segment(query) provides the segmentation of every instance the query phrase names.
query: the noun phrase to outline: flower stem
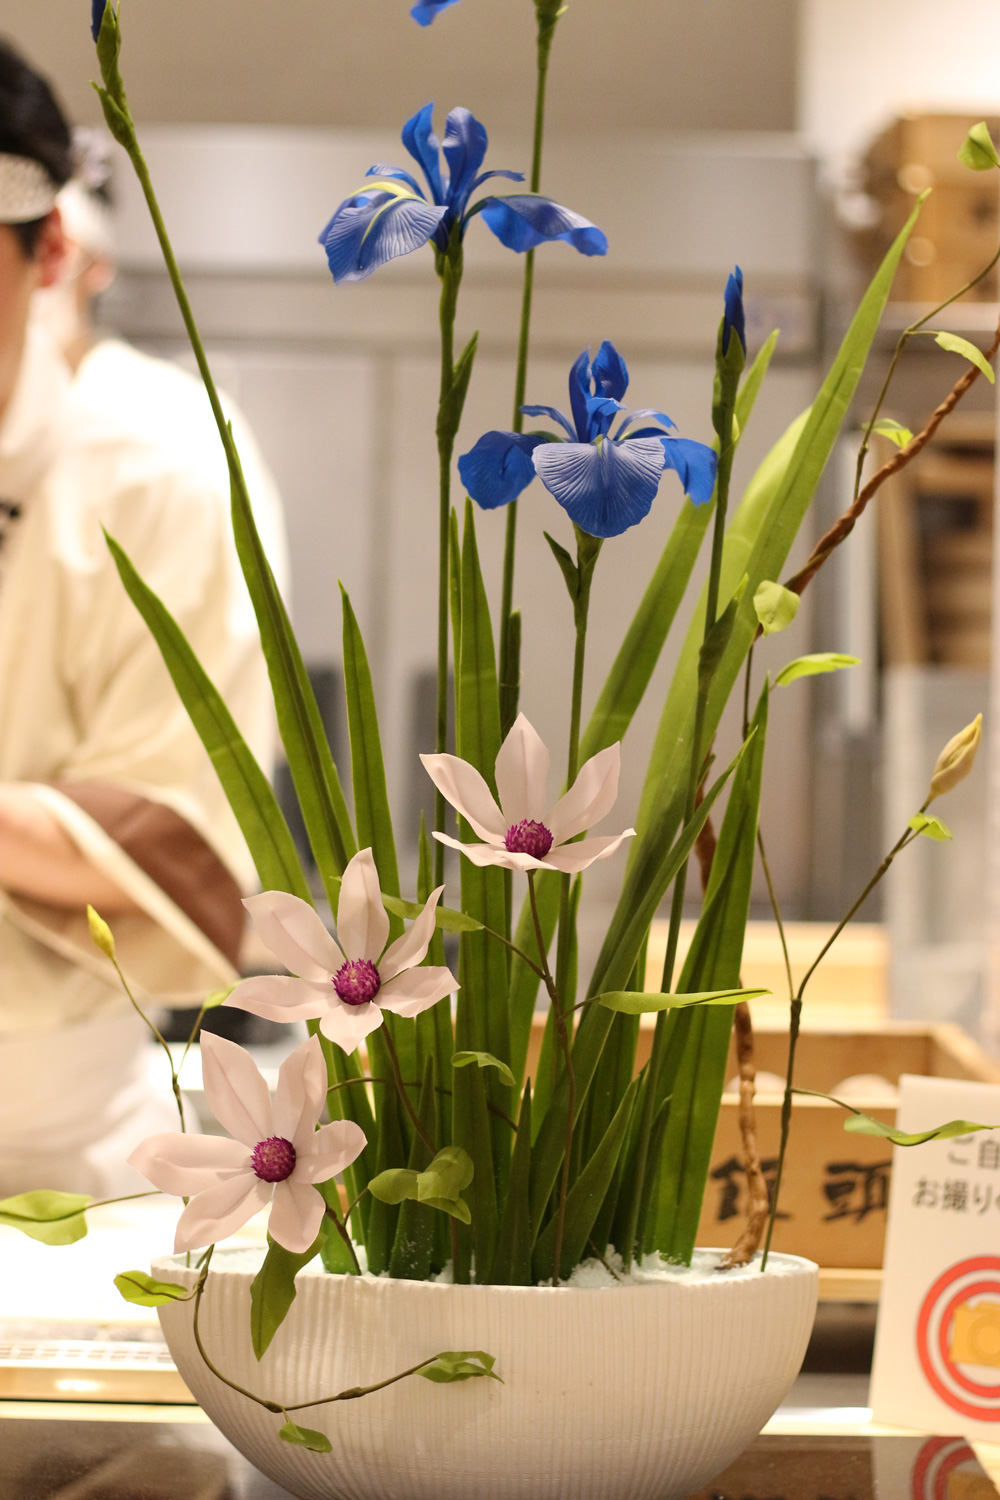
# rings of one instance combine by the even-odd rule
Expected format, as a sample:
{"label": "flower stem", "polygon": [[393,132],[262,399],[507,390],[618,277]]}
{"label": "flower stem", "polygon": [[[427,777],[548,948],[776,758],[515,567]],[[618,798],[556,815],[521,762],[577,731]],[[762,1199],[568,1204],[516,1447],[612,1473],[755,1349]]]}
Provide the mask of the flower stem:
{"label": "flower stem", "polygon": [[[456,224],[447,252],[438,253],[436,266],[441,284],[439,311],[441,358],[437,435],[439,466],[439,562],[436,721],[435,747],[438,754],[446,753],[448,730],[448,643],[450,596],[449,570],[451,465],[458,422],[448,417],[455,374],[454,355],[454,336],[457,302],[463,267],[460,231]],[[434,830],[445,831],[446,802],[442,793],[435,790]],[[434,864],[434,883],[439,886],[444,881],[444,846],[435,841]]]}
{"label": "flower stem", "polygon": [[549,968],[545,948],[544,937],[538,909],[533,870],[527,872],[530,905],[543,969],[543,977],[552,1007],[556,1033],[563,1056],[567,1079],[567,1124],[557,1214],[553,1263],[552,1286],[558,1285],[559,1278],[571,1165],[576,1107],[576,1083],[568,1030],[558,988]]}
{"label": "flower stem", "polygon": [[[823,945],[802,979],[791,1001],[790,1014],[789,1048],[785,1091],[783,1096],[779,1153],[761,1269],[765,1269],[773,1235],[791,1120],[795,1056],[799,1036],[803,996],[806,986],[822,960],[871,892],[884,876],[899,853],[920,836],[908,826],[884,859],[859,896]],[[925,803],[920,812],[927,808]]]}
{"label": "flower stem", "polygon": [[332,1204],[327,1201],[325,1210],[326,1216],[331,1220],[344,1243],[354,1266],[354,1274],[361,1275],[361,1269],[354,1245],[347,1226],[347,1213],[342,1221]]}
{"label": "flower stem", "polygon": [[[158,1044],[164,1051],[170,1071],[172,1090],[179,1116],[181,1133],[186,1133],[186,1122],[182,1096],[180,1091],[178,1071],[175,1067],[169,1045],[156,1025],[146,1014],[136,1000],[116,957],[111,956],[111,960],[125,993],[136,1012],[148,1028]],[[204,1014],[204,1007],[195,1028]],[[189,1039],[184,1058],[191,1044]]]}
{"label": "flower stem", "polygon": [[436,1153],[437,1148],[425,1128],[407,1092],[402,1076],[398,1055],[388,1025],[383,1025],[382,1030],[386,1048],[392,1065],[397,1092],[418,1136],[433,1157]]}
{"label": "flower stem", "polygon": [[[517,664],[510,658],[510,622],[513,609],[513,597],[518,501],[514,500],[507,506],[499,636],[499,677],[502,722],[501,733],[505,737],[516,717],[518,696]],[[548,17],[539,12],[536,54],[537,64],[532,163],[530,191],[537,194],[540,190],[549,59],[558,17]],[[512,426],[515,432],[523,432],[524,419],[521,408],[525,400],[533,294],[535,250],[526,251],[514,395]]]}

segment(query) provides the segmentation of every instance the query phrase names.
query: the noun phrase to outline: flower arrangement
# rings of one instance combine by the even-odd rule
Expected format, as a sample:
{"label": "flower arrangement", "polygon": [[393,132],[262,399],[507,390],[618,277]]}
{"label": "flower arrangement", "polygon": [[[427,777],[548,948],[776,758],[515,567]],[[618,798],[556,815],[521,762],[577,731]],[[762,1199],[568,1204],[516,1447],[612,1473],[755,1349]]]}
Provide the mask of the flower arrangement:
{"label": "flower arrangement", "polygon": [[[717,343],[711,447],[680,436],[664,411],[624,408],[629,370],[610,340],[569,370],[569,411],[526,402],[535,250],[556,240],[589,257],[609,250],[601,229],[539,193],[549,55],[563,10],[556,0],[539,0],[534,152],[528,192],[478,194],[489,179],[524,180],[517,171],[483,171],[487,133],[467,109],[452,109],[439,147],[429,104],[403,126],[402,141],[424,175],[377,163],[320,234],[334,282],[365,279],[390,259],[430,247],[440,285],[441,377],[436,436],[440,480],[436,745],[420,758],[436,792],[433,829],[420,828],[417,900],[402,894],[372,683],[358,621],[344,592],[344,651],[354,804],[352,819],[287,616],[257,535],[245,485],[135,131],[120,70],[121,24],[114,4],[93,0],[105,119],[140,177],[230,464],[235,535],[272,677],[279,727],[337,939],[327,930],[270,785],[170,615],[109,537],[123,583],[148,625],[218,772],[256,863],[263,891],[245,902],[260,938],[288,973],[247,979],[213,1000],[277,1021],[306,1020],[311,1037],[283,1063],[274,1099],[245,1051],[212,1035],[201,1040],[206,1096],[226,1136],[188,1134],[172,1063],[182,1131],[145,1140],[130,1159],[158,1190],[185,1198],[174,1249],[200,1255],[195,1289],[130,1271],[117,1278],[124,1296],[150,1305],[192,1300],[195,1326],[215,1243],[270,1204],[268,1250],[257,1284],[254,1350],[261,1357],[292,1303],[297,1272],[318,1255],[329,1273],[429,1280],[449,1266],[453,1282],[518,1286],[562,1282],[588,1257],[622,1280],[646,1257],[690,1263],[734,1023],[746,1082],[752,1084],[751,1034],[740,968],[753,862],[765,852],[757,815],[771,692],[852,663],[835,652],[799,657],[753,688],[754,642],[791,624],[802,592],[890,473],[913,459],[992,357],[946,332],[938,340],[970,362],[950,396],[916,436],[881,418],[888,381],[863,432],[853,504],[794,578],[778,580],[850,405],[919,204],[867,290],[815,401],[773,448],[737,505],[730,496],[733,460],[778,339],[773,333],[748,365],[741,270],[725,285]],[[518,498],[536,478],[572,521],[575,555],[544,533],[568,592],[575,628],[564,791],[555,791],[550,752],[519,709],[520,617],[515,607]],[[454,354],[466,234],[477,217],[526,264],[511,429],[482,433],[456,460],[467,498],[463,516],[452,506],[453,459],[476,352],[475,335]],[[589,720],[582,718],[590,595],[603,545],[647,516],[668,469],[677,518]],[[695,559],[711,528],[708,580],[693,611],[654,747],[636,828],[590,834],[615,807],[622,742],[688,591]],[[770,1203],[759,1166],[748,1086],[741,1121],[754,1209],[746,1233],[719,1269],[767,1260],[794,1091],[794,1060],[803,992],[815,965],[791,995],[791,1040],[778,1180]],[[950,837],[927,806],[969,772],[981,736],[979,718],[944,747],[926,799],[816,960],[816,964],[893,860],[919,836]],[[579,975],[576,920],[583,874],[600,859],[622,861],[622,890],[592,975]],[[84,1234],[88,1199],[41,1191],[0,1203],[0,1220],[52,1244]],[[497,633],[478,560],[475,510],[506,509],[506,549]],[[417,1374],[441,1382],[499,1376],[487,1351],[443,1350],[377,1386]],[[719,716],[742,677],[742,747],[721,772],[711,762]],[[702,872],[702,912],[684,965],[674,972],[691,854]],[[646,945],[652,919],[669,896],[669,932],[660,988],[646,989]],[[847,1127],[905,1144],[982,1127],[961,1120],[909,1137],[847,1108]],[[234,1388],[285,1419],[281,1439],[326,1452],[328,1439],[294,1422],[287,1408],[235,1384]],[[540,992],[549,1006],[537,1076],[524,1078],[530,1028]],[[863,484],[863,460],[877,431],[896,443],[894,458]],[[984,126],[963,149],[970,168],[1000,166]],[[651,1059],[633,1076],[640,1016],[656,1015]],[[457,0],[417,0],[410,14],[426,27]],[[446,901],[445,849],[458,852],[459,899]],[[112,933],[93,912],[93,938],[117,967]],[[889,378],[905,345],[933,315],[904,332]],[[454,667],[455,708],[449,723],[448,682]],[[444,939],[457,944],[457,976]]]}

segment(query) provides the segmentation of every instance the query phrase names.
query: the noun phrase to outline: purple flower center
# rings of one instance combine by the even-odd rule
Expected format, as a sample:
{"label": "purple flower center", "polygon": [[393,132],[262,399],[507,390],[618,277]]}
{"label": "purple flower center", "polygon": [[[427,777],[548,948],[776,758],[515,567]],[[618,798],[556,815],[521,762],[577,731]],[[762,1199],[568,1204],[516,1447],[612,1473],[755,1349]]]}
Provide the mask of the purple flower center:
{"label": "purple flower center", "polygon": [[553,834],[543,823],[530,820],[523,820],[509,827],[505,836],[505,848],[510,852],[526,854],[538,859],[543,859],[551,849],[553,842]]}
{"label": "purple flower center", "polygon": [[372,1001],[380,990],[381,982],[378,970],[374,963],[366,959],[346,961],[333,978],[333,984],[336,994],[345,1004],[359,1006]]}
{"label": "purple flower center", "polygon": [[251,1161],[253,1171],[261,1180],[274,1183],[286,1180],[293,1173],[296,1163],[296,1152],[292,1142],[282,1137],[274,1136],[259,1142],[253,1149]]}

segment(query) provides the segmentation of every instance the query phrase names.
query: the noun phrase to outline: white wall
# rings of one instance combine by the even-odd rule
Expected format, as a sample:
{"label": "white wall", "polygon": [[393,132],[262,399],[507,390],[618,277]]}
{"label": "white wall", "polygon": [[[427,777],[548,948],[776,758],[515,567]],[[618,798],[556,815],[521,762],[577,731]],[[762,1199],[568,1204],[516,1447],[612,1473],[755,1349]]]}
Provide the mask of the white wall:
{"label": "white wall", "polygon": [[798,71],[798,123],[809,141],[837,169],[846,154],[858,153],[897,114],[908,109],[984,113],[1000,108],[1000,7],[995,0],[800,0],[800,47]]}

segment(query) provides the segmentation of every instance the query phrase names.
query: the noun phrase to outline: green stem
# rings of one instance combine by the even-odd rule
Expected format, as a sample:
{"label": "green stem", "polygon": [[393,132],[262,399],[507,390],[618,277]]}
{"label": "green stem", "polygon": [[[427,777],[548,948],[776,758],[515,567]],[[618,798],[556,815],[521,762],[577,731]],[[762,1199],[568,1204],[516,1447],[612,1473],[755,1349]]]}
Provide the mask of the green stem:
{"label": "green stem", "polygon": [[[517,683],[509,681],[514,672],[509,651],[510,618],[512,614],[518,503],[515,499],[507,508],[502,584],[499,642],[500,653],[499,674],[501,701],[516,705]],[[557,18],[548,19],[539,14],[536,56],[537,60],[533,146],[530,191],[537,194],[540,189],[549,60]],[[533,294],[535,250],[526,252],[514,395],[513,430],[519,433],[523,431],[524,418],[521,408],[525,400]],[[505,735],[511,725],[504,723],[501,730]]]}
{"label": "green stem", "polygon": [[[779,1153],[761,1268],[765,1269],[771,1246],[790,1128],[793,1092],[795,1055],[799,1036],[803,995],[809,980],[833,944],[870,894],[887,872],[897,855],[919,836],[908,826],[904,833],[885,857],[863,890],[827,940],[806,972],[791,1003],[790,1016],[789,1049],[785,1089],[782,1106]],[[927,805],[926,801],[920,811],[924,811]]]}
{"label": "green stem", "polygon": [[[116,957],[112,956],[111,960],[125,993],[136,1012],[151,1032],[157,1043],[165,1053],[170,1071],[172,1090],[179,1116],[181,1133],[186,1133],[186,1125],[183,1101],[180,1089],[178,1071],[175,1067],[169,1045],[155,1024],[145,1013],[137,1002],[119,965]],[[188,1054],[186,1047],[184,1057]]]}
{"label": "green stem", "polygon": [[334,1207],[327,1201],[325,1211],[326,1215],[333,1223],[347,1249],[354,1266],[354,1274],[361,1275],[361,1269],[353,1242],[347,1227],[347,1214],[342,1222]]}
{"label": "green stem", "polygon": [[[455,230],[448,251],[437,255],[437,269],[441,284],[439,311],[441,358],[437,439],[439,462],[439,571],[436,717],[435,751],[439,754],[447,751],[448,716],[449,559],[451,496],[451,468],[456,432],[455,423],[444,419],[454,378],[454,335],[458,295],[462,273],[461,240]],[[445,831],[446,802],[442,792],[435,790],[434,830]],[[441,885],[444,879],[444,846],[435,840],[434,865],[434,884]]]}
{"label": "green stem", "polygon": [[[579,751],[587,635],[591,592],[594,570],[602,543],[577,530],[577,587],[574,599],[575,644],[566,784],[568,789],[575,782],[579,768]],[[569,1004],[572,999],[568,992],[569,971],[572,951],[569,926],[571,875],[565,874],[560,876],[560,901],[556,971],[556,985],[564,1004]]]}
{"label": "green stem", "polygon": [[383,1037],[392,1065],[396,1090],[418,1136],[433,1157],[436,1153],[437,1148],[425,1128],[415,1107],[409,1097],[402,1076],[398,1055],[388,1025],[383,1025],[382,1030]]}

